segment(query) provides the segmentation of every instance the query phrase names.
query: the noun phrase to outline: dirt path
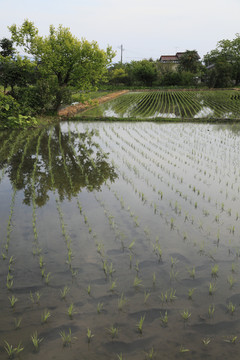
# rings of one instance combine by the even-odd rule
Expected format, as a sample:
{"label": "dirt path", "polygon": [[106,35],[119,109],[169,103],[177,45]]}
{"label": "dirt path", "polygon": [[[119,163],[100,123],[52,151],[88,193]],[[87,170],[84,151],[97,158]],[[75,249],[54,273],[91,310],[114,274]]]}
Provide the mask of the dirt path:
{"label": "dirt path", "polygon": [[78,113],[79,112],[81,112],[89,108],[94,107],[98,105],[118,97],[119,96],[128,92],[130,91],[128,90],[121,90],[123,91],[114,92],[96,99],[95,98],[96,102],[93,104],[88,102],[71,105],[59,111],[58,114],[60,117],[67,118],[72,117]]}

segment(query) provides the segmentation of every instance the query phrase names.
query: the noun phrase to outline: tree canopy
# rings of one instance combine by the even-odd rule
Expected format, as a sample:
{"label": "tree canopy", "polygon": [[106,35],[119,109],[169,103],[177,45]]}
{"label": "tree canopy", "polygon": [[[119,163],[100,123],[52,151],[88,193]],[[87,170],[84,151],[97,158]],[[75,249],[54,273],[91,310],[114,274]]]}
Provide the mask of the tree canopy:
{"label": "tree canopy", "polygon": [[194,73],[196,73],[199,69],[201,65],[200,61],[199,60],[199,56],[196,50],[187,50],[181,55],[180,60],[180,62],[179,67],[180,71],[188,71]]}
{"label": "tree canopy", "polygon": [[51,24],[48,37],[39,36],[38,31],[33,22],[26,20],[19,28],[15,24],[9,27],[11,34],[11,39],[16,46],[21,46],[27,54],[31,56],[34,60],[41,78],[44,79],[50,79],[53,83],[53,76],[57,84],[57,92],[55,85],[54,90],[56,92],[55,107],[58,108],[63,100],[63,95],[69,85],[74,85],[74,87],[83,90],[93,88],[98,84],[100,80],[102,81],[107,71],[107,67],[111,62],[115,54],[110,46],[105,51],[99,48],[97,41],[89,42],[84,39],[80,40],[71,34],[70,30],[60,25],[57,29]]}
{"label": "tree canopy", "polygon": [[234,82],[239,85],[240,81],[240,34],[236,34],[235,38],[232,40],[228,40],[224,39],[218,42],[216,48],[204,56],[204,62],[208,69],[208,79],[212,86],[222,87],[231,85]]}

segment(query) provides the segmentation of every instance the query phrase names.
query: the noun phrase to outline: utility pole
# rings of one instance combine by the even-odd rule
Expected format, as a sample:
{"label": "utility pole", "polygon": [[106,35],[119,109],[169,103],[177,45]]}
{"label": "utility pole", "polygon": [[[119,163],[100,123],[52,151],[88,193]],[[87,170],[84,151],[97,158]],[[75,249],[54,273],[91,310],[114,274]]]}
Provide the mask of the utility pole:
{"label": "utility pole", "polygon": [[120,46],[121,52],[121,62],[120,60],[121,64],[122,66],[123,55],[123,51],[126,49],[123,49],[123,45]]}

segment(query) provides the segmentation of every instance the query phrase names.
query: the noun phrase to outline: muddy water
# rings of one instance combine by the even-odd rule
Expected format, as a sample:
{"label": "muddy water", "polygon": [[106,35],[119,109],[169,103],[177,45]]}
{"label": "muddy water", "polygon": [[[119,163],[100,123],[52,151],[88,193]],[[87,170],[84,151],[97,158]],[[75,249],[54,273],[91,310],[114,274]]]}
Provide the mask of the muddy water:
{"label": "muddy water", "polygon": [[[151,358],[151,351],[157,359],[203,359],[238,359],[240,321],[239,241],[240,213],[239,205],[240,181],[239,162],[240,134],[238,126],[182,124],[128,123],[85,123],[75,122],[44,129],[0,133],[0,227],[1,231],[0,286],[0,359],[8,359],[5,340],[16,349],[20,341],[24,349],[19,353],[19,359],[119,359],[138,359]],[[64,347],[60,333],[68,334],[71,328],[71,343]],[[34,348],[31,338],[36,331],[41,342],[37,352]],[[42,318],[44,311],[49,312],[49,318],[44,322]],[[64,286],[68,288],[66,296],[62,298]],[[87,334],[89,328],[93,336],[88,341]],[[72,316],[68,315],[69,307],[73,304]],[[15,305],[11,307],[10,300],[17,298]],[[16,330],[16,323],[20,318],[22,322]],[[141,331],[138,323],[144,319]],[[188,319],[182,319],[184,311]]]}

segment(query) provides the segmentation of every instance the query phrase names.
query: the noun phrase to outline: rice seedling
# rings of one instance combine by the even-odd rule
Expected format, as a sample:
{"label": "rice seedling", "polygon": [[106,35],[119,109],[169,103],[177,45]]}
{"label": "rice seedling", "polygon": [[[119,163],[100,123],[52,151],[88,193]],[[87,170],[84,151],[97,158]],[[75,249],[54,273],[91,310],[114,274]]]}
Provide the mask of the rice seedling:
{"label": "rice seedling", "polygon": [[193,293],[195,292],[196,288],[190,288],[188,291],[188,297],[191,301],[192,299]]}
{"label": "rice seedling", "polygon": [[215,308],[214,304],[210,305],[209,304],[208,312],[208,316],[209,318],[213,318],[215,310]]}
{"label": "rice seedling", "polygon": [[118,360],[123,360],[123,356],[121,352],[120,354],[116,354]]}
{"label": "rice seedling", "polygon": [[182,345],[180,347],[180,351],[179,349],[180,353],[185,353],[190,351],[190,349],[186,348]]}
{"label": "rice seedling", "polygon": [[161,247],[159,243],[156,243],[156,245],[153,245],[154,252],[155,252],[158,257],[159,261],[162,259],[162,251]]}
{"label": "rice seedling", "polygon": [[12,290],[13,284],[13,280],[7,280],[6,285],[6,286],[8,290]]}
{"label": "rice seedling", "polygon": [[139,267],[139,261],[137,260],[135,265],[135,269],[137,273],[137,276],[140,270]]}
{"label": "rice seedling", "polygon": [[117,287],[116,281],[112,281],[111,286],[110,284],[110,289],[108,289],[112,292],[114,292]]}
{"label": "rice seedling", "polygon": [[51,315],[50,312],[51,311],[45,310],[44,311],[41,316],[41,320],[42,324],[46,323]]}
{"label": "rice seedling", "polygon": [[184,311],[180,313],[185,323],[191,316],[191,314],[188,310],[187,308],[186,310],[182,310]]}
{"label": "rice seedling", "polygon": [[39,258],[39,263],[40,269],[42,269],[44,265],[43,257],[41,255]]}
{"label": "rice seedling", "polygon": [[211,339],[209,338],[204,338],[203,337],[202,342],[206,347],[211,341]]}
{"label": "rice seedling", "polygon": [[146,293],[148,292],[144,291],[144,303],[145,305],[147,301],[151,294],[150,292]]}
{"label": "rice seedling", "polygon": [[14,319],[15,325],[15,329],[19,329],[21,324],[22,318],[21,316],[20,318],[16,318]]}
{"label": "rice seedling", "polygon": [[142,315],[139,321],[138,323],[137,321],[136,328],[137,326],[137,330],[141,335],[143,331],[143,324],[145,319],[145,315],[143,316]]}
{"label": "rice seedling", "polygon": [[48,286],[49,285],[51,272],[49,272],[45,277],[45,282]]}
{"label": "rice seedling", "polygon": [[218,275],[219,266],[216,264],[211,268],[211,276],[213,277],[217,277]]}
{"label": "rice seedling", "polygon": [[92,338],[95,336],[93,335],[91,330],[88,328],[87,331],[87,339],[88,343],[90,343]]}
{"label": "rice seedling", "polygon": [[156,283],[156,275],[154,271],[152,278],[153,284],[154,287]]}
{"label": "rice seedling", "polygon": [[43,340],[43,338],[39,338],[38,335],[37,331],[36,331],[31,335],[30,339],[31,338],[34,348],[36,352],[39,350],[39,346],[40,344]]}
{"label": "rice seedling", "polygon": [[177,258],[173,258],[171,255],[171,267],[175,266],[179,261]]}
{"label": "rice seedling", "polygon": [[5,340],[4,341],[6,345],[5,347],[4,345],[4,348],[8,355],[8,358],[11,359],[15,357],[15,355],[18,356],[18,354],[24,350],[24,349],[21,344],[20,342],[16,348],[15,346],[15,348],[11,345]]}
{"label": "rice seedling", "polygon": [[10,302],[12,308],[14,308],[17,301],[18,301],[18,297],[17,299],[13,294],[12,296],[8,298]]}
{"label": "rice seedling", "polygon": [[67,313],[70,319],[72,319],[74,314],[76,314],[77,313],[74,307],[74,305],[75,304],[71,303],[67,310]]}
{"label": "rice seedling", "polygon": [[188,274],[189,272],[190,277],[194,279],[195,277],[195,267],[194,265],[192,269],[188,269]]}
{"label": "rice seedling", "polygon": [[224,341],[228,343],[235,344],[237,339],[237,336],[229,336],[225,338]]}
{"label": "rice seedling", "polygon": [[71,328],[69,328],[69,332],[67,333],[64,331],[60,331],[59,333],[62,340],[63,344],[64,347],[68,346],[72,346],[71,345],[73,341],[74,340],[78,338],[72,336]]}
{"label": "rice seedling", "polygon": [[142,281],[142,280],[138,278],[138,277],[137,275],[134,279],[133,286],[136,288],[140,287],[138,286],[143,286]]}
{"label": "rice seedling", "polygon": [[61,299],[65,299],[70,290],[71,289],[67,286],[64,286],[63,290],[60,289],[60,291]]}
{"label": "rice seedling", "polygon": [[135,243],[135,238],[131,243],[128,248],[129,248],[130,251],[132,251],[132,249]]}
{"label": "rice seedling", "polygon": [[231,266],[231,271],[232,273],[236,273],[237,267],[235,263],[232,263]]}
{"label": "rice seedling", "polygon": [[100,314],[103,309],[103,303],[98,303],[97,308],[97,313]]}
{"label": "rice seedling", "polygon": [[134,222],[136,227],[139,227],[139,223],[138,216],[135,216],[134,218]]}
{"label": "rice seedling", "polygon": [[115,269],[113,267],[112,261],[110,265],[108,268],[108,272],[110,277],[112,277],[112,276],[115,271]]}
{"label": "rice seedling", "polygon": [[40,301],[41,295],[39,291],[37,291],[35,292],[36,300],[37,305]]}
{"label": "rice seedling", "polygon": [[236,309],[236,305],[232,304],[232,302],[229,302],[227,306],[227,311],[232,315],[233,315]]}
{"label": "rice seedling", "polygon": [[43,279],[45,277],[45,273],[46,269],[44,268],[41,269],[41,275]]}
{"label": "rice seedling", "polygon": [[111,327],[106,329],[110,335],[113,341],[114,338],[117,338],[118,334],[118,330],[119,331],[117,327],[111,326]]}
{"label": "rice seedling", "polygon": [[87,292],[89,296],[91,293],[91,285],[89,284],[87,288]]}
{"label": "rice seedling", "polygon": [[179,273],[176,269],[176,271],[172,268],[170,272],[170,280],[176,280],[179,274]]}
{"label": "rice seedling", "polygon": [[160,319],[161,321],[163,326],[166,327],[168,323],[168,314],[166,310],[164,314],[164,316],[160,311]]}
{"label": "rice seedling", "polygon": [[108,273],[108,267],[107,262],[108,261],[104,260],[103,265],[103,270],[106,277],[107,277]]}
{"label": "rice seedling", "polygon": [[153,347],[147,352],[145,352],[145,358],[150,360],[154,359],[154,358],[156,354],[156,352],[155,352]]}
{"label": "rice seedling", "polygon": [[209,286],[209,295],[214,295],[214,294],[216,290],[216,285],[212,283],[210,283]]}
{"label": "rice seedling", "polygon": [[15,260],[13,256],[11,256],[9,260],[9,265],[13,264],[15,261]]}
{"label": "rice seedling", "polygon": [[233,276],[232,273],[229,277],[228,275],[228,280],[227,280],[230,286],[230,288],[231,290],[234,284],[235,284],[236,280]]}
{"label": "rice seedling", "polygon": [[126,304],[127,300],[124,294],[125,293],[122,293],[120,299],[118,299],[118,310],[121,311],[123,310],[123,308]]}

